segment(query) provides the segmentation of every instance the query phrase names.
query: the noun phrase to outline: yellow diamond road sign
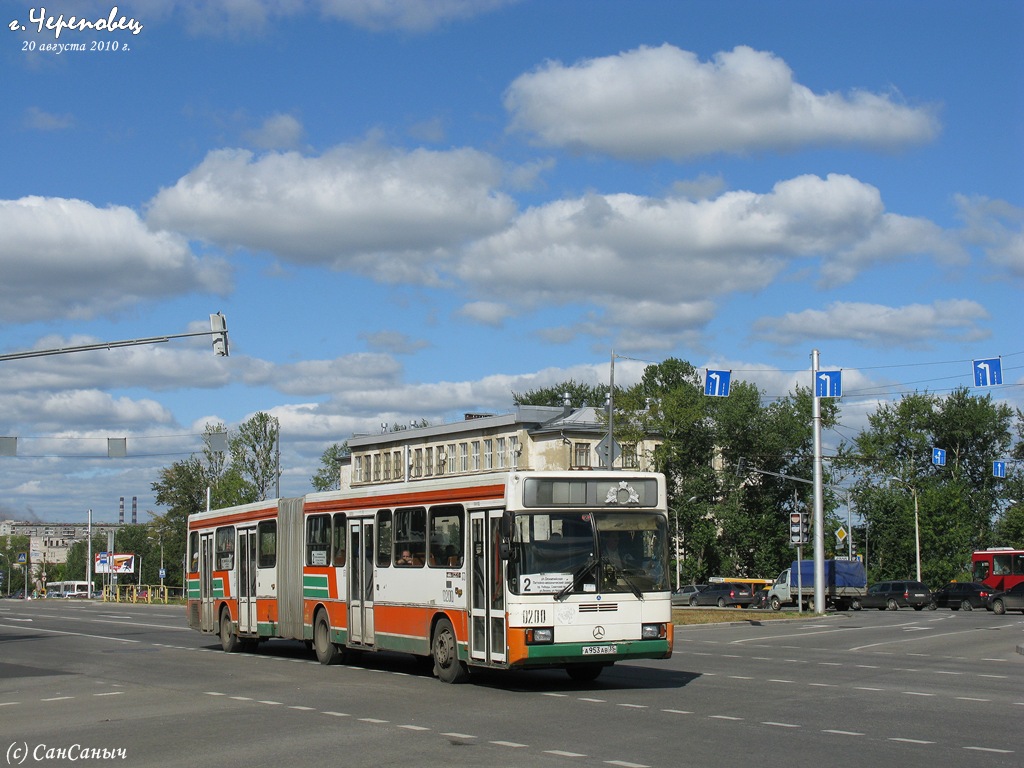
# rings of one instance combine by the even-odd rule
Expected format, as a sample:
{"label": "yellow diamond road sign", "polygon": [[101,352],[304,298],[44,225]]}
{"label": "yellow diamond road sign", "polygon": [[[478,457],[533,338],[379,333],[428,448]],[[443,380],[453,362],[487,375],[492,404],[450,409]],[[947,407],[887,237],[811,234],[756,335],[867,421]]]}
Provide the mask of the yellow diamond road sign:
{"label": "yellow diamond road sign", "polygon": [[844,528],[840,527],[835,533],[836,536],[840,543],[844,541],[848,534]]}

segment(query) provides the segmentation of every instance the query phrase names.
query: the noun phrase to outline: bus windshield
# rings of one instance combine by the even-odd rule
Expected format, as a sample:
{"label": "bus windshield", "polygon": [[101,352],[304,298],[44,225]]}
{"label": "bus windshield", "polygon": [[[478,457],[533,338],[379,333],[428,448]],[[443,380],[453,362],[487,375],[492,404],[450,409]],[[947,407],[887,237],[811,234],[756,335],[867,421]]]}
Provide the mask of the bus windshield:
{"label": "bus windshield", "polygon": [[667,528],[664,516],[646,512],[566,512],[523,513],[517,516],[511,544],[513,554],[508,571],[511,591],[517,594],[552,594],[562,596],[575,593],[640,593],[667,590]]}

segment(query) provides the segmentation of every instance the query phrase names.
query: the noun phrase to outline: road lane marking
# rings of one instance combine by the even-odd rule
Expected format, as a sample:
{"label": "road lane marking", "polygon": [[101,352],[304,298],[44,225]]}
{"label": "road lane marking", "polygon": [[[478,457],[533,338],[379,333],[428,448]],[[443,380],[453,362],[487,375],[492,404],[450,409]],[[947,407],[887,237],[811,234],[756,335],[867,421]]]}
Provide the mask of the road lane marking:
{"label": "road lane marking", "polygon": [[[108,640],[126,643],[140,643],[140,640],[90,634],[86,633],[75,632],[46,629],[38,627],[34,627],[33,632],[43,632],[52,634]],[[0,627],[5,627],[6,625],[0,624]],[[13,629],[15,627],[6,627]]]}

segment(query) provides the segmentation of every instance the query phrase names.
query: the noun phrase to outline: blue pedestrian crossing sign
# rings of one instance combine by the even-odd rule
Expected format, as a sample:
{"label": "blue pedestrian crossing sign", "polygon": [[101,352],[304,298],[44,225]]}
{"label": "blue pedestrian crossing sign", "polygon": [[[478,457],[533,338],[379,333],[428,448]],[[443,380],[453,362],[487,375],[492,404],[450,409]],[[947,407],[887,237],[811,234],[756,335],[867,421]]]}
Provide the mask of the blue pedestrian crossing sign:
{"label": "blue pedestrian crossing sign", "polygon": [[728,397],[729,391],[731,380],[731,371],[717,370],[706,369],[706,374],[704,392],[705,396],[720,397]]}
{"label": "blue pedestrian crossing sign", "polygon": [[833,398],[837,398],[842,397],[842,371],[819,371],[816,376],[815,385],[815,395],[820,398],[824,397]]}
{"label": "blue pedestrian crossing sign", "polygon": [[974,360],[973,365],[975,386],[980,387],[1002,385],[1001,364],[1001,358],[996,358]]}
{"label": "blue pedestrian crossing sign", "polygon": [[932,448],[932,464],[939,466],[945,466],[946,462],[946,450],[939,448]]}
{"label": "blue pedestrian crossing sign", "polygon": [[1006,478],[1006,461],[993,461],[993,476],[999,478]]}

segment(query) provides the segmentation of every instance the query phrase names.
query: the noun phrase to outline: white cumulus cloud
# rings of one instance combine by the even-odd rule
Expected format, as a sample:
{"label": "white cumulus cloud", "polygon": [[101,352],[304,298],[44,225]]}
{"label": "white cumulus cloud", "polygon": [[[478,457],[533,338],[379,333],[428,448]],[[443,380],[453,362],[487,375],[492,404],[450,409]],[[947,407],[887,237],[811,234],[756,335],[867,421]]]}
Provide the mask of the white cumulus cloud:
{"label": "white cumulus cloud", "polygon": [[227,266],[221,260],[200,258],[193,254],[184,238],[169,231],[149,229],[134,210],[119,205],[101,208],[82,200],[32,196],[14,200],[0,200],[0,262],[3,266],[3,278],[0,282],[0,320],[21,322],[57,318],[87,319],[132,307],[142,301],[201,291],[221,293],[229,289]]}
{"label": "white cumulus cloud", "polygon": [[989,313],[979,303],[969,300],[958,299],[937,301],[930,304],[915,304],[897,307],[859,302],[835,302],[822,311],[810,309],[776,318],[763,318],[754,324],[753,335],[779,344],[788,345],[811,339],[852,339],[871,346],[921,347],[938,337],[955,338],[966,341],[975,341],[989,335],[978,324],[989,319]]}
{"label": "white cumulus cloud", "polygon": [[365,145],[340,147],[313,158],[294,152],[257,155],[243,149],[216,150],[173,186],[160,191],[149,205],[148,220],[153,226],[172,228],[228,248],[238,246],[273,254],[290,262],[354,270],[387,282],[430,283],[435,277],[433,266],[451,249],[504,227],[515,211],[514,201],[496,189],[502,174],[502,167],[491,155],[464,148],[441,152],[420,149],[408,152]]}
{"label": "white cumulus cloud", "polygon": [[616,55],[584,60],[569,66],[555,60],[514,80],[505,94],[505,106],[512,116],[512,129],[530,133],[542,144],[627,158],[689,158],[716,152],[743,153],[766,150],[792,150],[807,146],[846,144],[888,149],[926,142],[935,137],[939,126],[932,107],[916,108],[894,102],[889,96],[863,91],[818,94],[797,82],[790,67],[777,55],[743,46],[716,54],[711,61],[700,61],[696,54],[667,44],[657,47],[642,47]]}

